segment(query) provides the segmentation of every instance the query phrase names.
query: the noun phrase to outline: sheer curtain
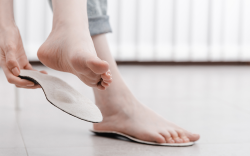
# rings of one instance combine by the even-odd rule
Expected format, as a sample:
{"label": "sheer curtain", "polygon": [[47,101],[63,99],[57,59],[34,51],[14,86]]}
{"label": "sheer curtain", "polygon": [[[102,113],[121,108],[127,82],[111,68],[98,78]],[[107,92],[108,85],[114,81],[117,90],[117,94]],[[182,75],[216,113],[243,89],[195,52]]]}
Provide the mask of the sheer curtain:
{"label": "sheer curtain", "polygon": [[[212,61],[250,61],[250,0],[108,0],[108,7],[113,33],[107,35],[113,55],[118,61]],[[19,27],[29,59],[33,61],[37,60],[36,53],[39,47],[47,37],[52,27],[52,12],[46,0],[15,0],[14,6],[16,22]]]}

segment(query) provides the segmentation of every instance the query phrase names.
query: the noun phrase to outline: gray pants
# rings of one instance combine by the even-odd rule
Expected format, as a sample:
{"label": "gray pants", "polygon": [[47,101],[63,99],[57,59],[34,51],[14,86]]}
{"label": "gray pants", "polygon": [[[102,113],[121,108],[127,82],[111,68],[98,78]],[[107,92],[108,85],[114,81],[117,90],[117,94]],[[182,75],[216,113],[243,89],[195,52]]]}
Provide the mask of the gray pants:
{"label": "gray pants", "polygon": [[[109,21],[109,17],[107,14],[107,0],[87,0],[87,10],[89,26],[89,30],[91,35],[92,36],[100,34],[112,32],[111,27]],[[52,2],[53,1],[49,0],[49,3],[52,9]]]}

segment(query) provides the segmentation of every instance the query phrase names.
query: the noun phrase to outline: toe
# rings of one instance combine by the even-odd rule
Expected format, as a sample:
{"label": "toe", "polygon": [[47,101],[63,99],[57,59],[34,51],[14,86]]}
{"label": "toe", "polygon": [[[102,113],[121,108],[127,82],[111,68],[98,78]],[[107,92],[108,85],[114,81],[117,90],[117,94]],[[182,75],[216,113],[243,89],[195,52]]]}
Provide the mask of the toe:
{"label": "toe", "polygon": [[155,142],[160,143],[166,143],[166,141],[164,137],[161,135],[159,134],[154,137]]}
{"label": "toe", "polygon": [[170,130],[172,131],[169,131],[171,135],[171,136],[175,142],[176,143],[183,143],[183,140],[179,137],[177,132],[174,130]]}
{"label": "toe", "polygon": [[164,132],[159,133],[164,137],[166,142],[169,143],[175,143],[175,142],[172,138],[170,133],[168,131],[164,131]]}
{"label": "toe", "polygon": [[105,82],[109,84],[113,83],[112,82],[112,78],[108,79],[110,80],[102,80]]}
{"label": "toe", "polygon": [[109,85],[109,84],[104,82],[103,80],[101,83],[101,85],[104,87],[108,87]]}
{"label": "toe", "polygon": [[185,134],[186,137],[191,141],[195,141],[199,140],[200,136],[199,134],[194,134],[190,132],[186,131]]}
{"label": "toe", "polygon": [[190,141],[195,141],[199,140],[200,136],[199,134],[191,134],[190,136],[186,136],[188,137]]}
{"label": "toe", "polygon": [[[100,81],[101,84],[101,80],[102,80],[100,76],[87,76],[79,74],[78,76],[81,80],[82,81],[87,85],[91,87],[96,87]],[[99,85],[101,85],[100,83]]]}
{"label": "toe", "polygon": [[93,72],[97,74],[101,74],[106,73],[109,69],[109,65],[106,61],[102,61],[102,60],[96,57],[91,59],[90,59],[86,61],[87,65]]}
{"label": "toe", "polygon": [[105,87],[101,85],[97,85],[97,88],[100,90],[105,90],[106,88]]}
{"label": "toe", "polygon": [[185,142],[189,142],[189,140],[186,136],[183,130],[176,130],[177,134],[178,132],[179,139],[180,137],[183,141],[183,142],[187,143]]}
{"label": "toe", "polygon": [[186,137],[183,137],[180,139],[182,139],[184,143],[187,143],[191,141]]}
{"label": "toe", "polygon": [[103,80],[108,82],[108,81],[112,79],[112,76],[110,70],[105,73],[101,75],[101,76]]}
{"label": "toe", "polygon": [[177,137],[174,138],[176,144],[177,143],[183,143],[183,140],[181,138]]}
{"label": "toe", "polygon": [[192,137],[193,135],[192,140],[195,141],[199,140],[200,136],[199,134],[193,134]]}
{"label": "toe", "polygon": [[157,133],[147,132],[143,132],[145,133],[141,133],[137,136],[138,138],[138,139],[151,142],[162,143],[166,143],[166,140],[165,139],[161,134]]}

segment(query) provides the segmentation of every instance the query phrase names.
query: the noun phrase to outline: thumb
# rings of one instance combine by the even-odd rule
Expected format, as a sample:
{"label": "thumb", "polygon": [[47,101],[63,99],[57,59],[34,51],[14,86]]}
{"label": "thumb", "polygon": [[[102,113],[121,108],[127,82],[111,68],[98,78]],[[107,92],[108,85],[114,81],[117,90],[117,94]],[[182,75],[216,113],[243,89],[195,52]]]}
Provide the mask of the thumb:
{"label": "thumb", "polygon": [[15,57],[13,52],[10,51],[5,53],[6,59],[6,65],[7,67],[13,75],[18,76],[20,73],[20,68],[18,63]]}

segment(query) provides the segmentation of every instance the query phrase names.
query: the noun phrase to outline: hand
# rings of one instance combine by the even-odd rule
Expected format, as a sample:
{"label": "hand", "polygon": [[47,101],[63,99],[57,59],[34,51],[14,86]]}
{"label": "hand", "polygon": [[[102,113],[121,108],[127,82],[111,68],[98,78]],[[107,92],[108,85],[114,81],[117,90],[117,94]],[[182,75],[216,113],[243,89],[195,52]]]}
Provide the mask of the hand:
{"label": "hand", "polygon": [[[17,85],[15,86],[21,88],[33,89],[40,88],[40,85],[36,85],[32,82],[27,80],[22,79],[18,77],[20,73],[20,69],[34,70],[29,62],[25,53],[21,37],[18,29],[15,25],[4,28],[0,27],[0,65],[2,68],[9,83]],[[39,71],[42,73],[47,74],[47,72],[45,71]]]}

